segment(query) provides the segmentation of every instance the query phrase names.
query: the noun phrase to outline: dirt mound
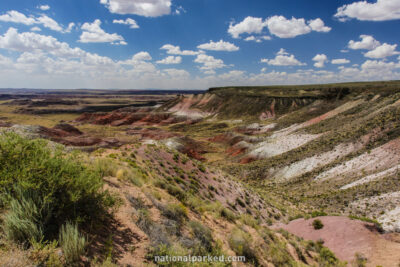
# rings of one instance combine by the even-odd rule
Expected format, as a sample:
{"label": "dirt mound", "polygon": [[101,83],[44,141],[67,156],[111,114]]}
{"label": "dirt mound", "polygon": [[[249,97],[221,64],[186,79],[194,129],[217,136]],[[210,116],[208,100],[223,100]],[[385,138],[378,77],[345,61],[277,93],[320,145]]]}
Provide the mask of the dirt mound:
{"label": "dirt mound", "polygon": [[183,116],[175,116],[170,113],[162,112],[152,112],[141,108],[135,109],[122,109],[118,110],[108,113],[85,113],[78,117],[75,121],[81,123],[89,123],[97,125],[109,125],[113,126],[134,125],[167,125],[180,122],[193,123],[194,121],[193,119]]}
{"label": "dirt mound", "polygon": [[69,124],[65,123],[61,123],[52,128],[54,129],[53,130],[61,131],[67,133],[71,135],[81,135],[83,134],[80,130],[73,126]]}
{"label": "dirt mound", "polygon": [[202,161],[205,161],[205,158],[201,155],[208,152],[206,143],[198,141],[195,140],[189,137],[175,137],[167,139],[163,141],[166,146],[173,149],[177,150],[182,153],[187,155],[192,158]]}
{"label": "dirt mound", "polygon": [[292,221],[287,225],[278,225],[274,228],[282,228],[292,233],[305,239],[314,241],[323,240],[325,246],[332,250],[339,259],[350,262],[354,261],[356,253],[362,254],[368,259],[367,266],[396,266],[400,261],[400,243],[393,242],[385,238],[385,236],[378,233],[373,224],[351,219],[346,217],[334,216],[328,216],[315,218],[321,220],[324,226],[319,230],[315,230],[312,225],[313,219],[306,220],[300,219]]}
{"label": "dirt mound", "polygon": [[55,142],[60,143],[64,145],[70,146],[87,147],[91,146],[104,147],[115,147],[123,145],[117,139],[113,138],[104,138],[88,136],[75,127],[65,123],[61,123],[52,128],[49,128],[40,126],[37,131],[40,136]]}
{"label": "dirt mound", "polygon": [[0,121],[0,127],[11,127],[12,125],[12,123],[4,121]]}
{"label": "dirt mound", "polygon": [[161,129],[159,128],[153,128],[155,127],[147,128],[135,127],[133,128],[128,130],[126,133],[130,135],[135,135],[139,136],[140,139],[144,139],[161,140],[177,136],[178,135]]}

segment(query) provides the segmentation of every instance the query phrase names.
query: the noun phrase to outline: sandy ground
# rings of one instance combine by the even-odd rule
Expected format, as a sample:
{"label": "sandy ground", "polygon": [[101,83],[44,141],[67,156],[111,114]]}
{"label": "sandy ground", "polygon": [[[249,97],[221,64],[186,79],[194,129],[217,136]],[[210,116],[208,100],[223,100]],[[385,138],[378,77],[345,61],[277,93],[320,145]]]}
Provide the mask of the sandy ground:
{"label": "sandy ground", "polygon": [[[283,228],[291,233],[308,240],[317,241],[321,239],[324,241],[324,245],[333,251],[339,259],[351,263],[354,259],[356,253],[360,253],[368,259],[367,266],[375,267],[379,265],[385,267],[396,267],[400,262],[400,243],[396,242],[390,240],[389,236],[379,234],[374,228],[372,224],[356,220],[352,220],[347,217],[335,216],[325,216],[306,220],[302,219],[295,220],[286,225],[284,224],[275,225],[274,228]],[[324,225],[323,229],[315,230],[312,226],[313,219],[320,219]]]}

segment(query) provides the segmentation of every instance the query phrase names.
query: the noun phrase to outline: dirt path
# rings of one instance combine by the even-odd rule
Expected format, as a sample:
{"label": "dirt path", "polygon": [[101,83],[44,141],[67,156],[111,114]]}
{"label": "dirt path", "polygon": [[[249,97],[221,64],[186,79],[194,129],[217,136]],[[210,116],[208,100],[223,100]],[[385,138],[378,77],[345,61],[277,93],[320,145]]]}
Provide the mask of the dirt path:
{"label": "dirt path", "polygon": [[[335,216],[326,216],[306,220],[302,219],[295,220],[286,225],[282,224],[276,225],[272,228],[283,228],[291,233],[308,240],[316,241],[321,239],[324,241],[324,245],[333,251],[339,259],[351,263],[354,259],[356,253],[360,253],[368,259],[367,266],[397,267],[400,263],[400,243],[391,241],[399,236],[400,234],[382,235],[377,232],[372,224],[356,220],[352,220],[347,217]],[[320,219],[324,225],[323,229],[315,230],[312,226],[313,219]]]}

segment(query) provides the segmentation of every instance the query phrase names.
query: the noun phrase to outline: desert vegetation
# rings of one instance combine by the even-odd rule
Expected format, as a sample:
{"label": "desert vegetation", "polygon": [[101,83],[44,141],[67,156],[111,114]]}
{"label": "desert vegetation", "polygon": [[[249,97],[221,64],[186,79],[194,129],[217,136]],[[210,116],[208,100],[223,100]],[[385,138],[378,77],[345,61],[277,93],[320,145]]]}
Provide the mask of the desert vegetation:
{"label": "desert vegetation", "polygon": [[[143,266],[192,266],[185,263],[160,263],[155,261],[156,256],[206,255],[219,256],[245,256],[247,261],[237,266],[345,266],[345,261],[356,266],[386,265],[395,261],[395,251],[400,249],[396,241],[397,213],[400,185],[397,167],[400,163],[399,144],[399,96],[398,82],[295,86],[213,88],[203,94],[186,94],[135,98],[120,91],[115,99],[90,95],[79,100],[74,97],[67,101],[33,99],[29,101],[11,98],[0,102],[0,128],[1,238],[0,261],[12,266],[122,266],[138,262]],[[354,240],[361,236],[373,244],[380,244],[372,254],[353,242],[353,247],[343,249],[337,246],[332,231],[341,231]],[[78,107],[95,107],[70,113],[66,110]],[[346,232],[346,223],[354,229],[354,236]],[[214,262],[212,266],[231,266],[231,263]],[[65,110],[54,113],[47,110],[52,108]],[[388,251],[382,251],[379,247],[387,247]],[[197,265],[210,266],[209,262]]]}

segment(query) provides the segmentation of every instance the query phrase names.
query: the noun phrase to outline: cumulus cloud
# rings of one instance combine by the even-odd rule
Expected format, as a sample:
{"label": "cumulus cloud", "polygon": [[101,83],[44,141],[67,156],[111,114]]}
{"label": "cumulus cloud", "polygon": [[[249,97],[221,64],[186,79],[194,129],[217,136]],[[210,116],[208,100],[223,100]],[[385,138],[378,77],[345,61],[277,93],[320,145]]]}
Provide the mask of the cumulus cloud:
{"label": "cumulus cloud", "polygon": [[330,61],[332,62],[330,63],[339,65],[343,64],[347,64],[351,62],[347,59],[342,58],[340,59],[334,59]]}
{"label": "cumulus cloud", "polygon": [[38,8],[44,11],[46,11],[50,9],[50,6],[48,5],[40,5]]}
{"label": "cumulus cloud", "polygon": [[42,29],[36,26],[34,27],[33,28],[32,26],[31,31],[36,32],[40,32],[41,30]]}
{"label": "cumulus cloud", "polygon": [[268,25],[261,19],[263,18],[259,18],[248,16],[241,22],[234,25],[231,21],[229,28],[228,29],[228,33],[234,38],[239,38],[240,35],[244,33],[250,34],[255,33],[260,34],[265,26]]}
{"label": "cumulus cloud", "polygon": [[132,60],[135,61],[147,61],[152,60],[152,58],[150,54],[148,52],[142,51],[143,52],[138,52],[138,53],[132,56]]}
{"label": "cumulus cloud", "polygon": [[231,43],[221,40],[218,42],[214,42],[210,40],[210,42],[209,43],[205,43],[197,46],[197,48],[205,50],[222,51],[229,51],[227,52],[238,51],[239,49],[240,48]]}
{"label": "cumulus cloud", "polygon": [[190,78],[190,73],[185,70],[181,69],[169,68],[168,69],[164,69],[163,71],[168,74],[171,78],[178,78],[182,79],[182,78],[186,79]]}
{"label": "cumulus cloud", "polygon": [[100,0],[100,3],[105,5],[111,13],[122,14],[133,14],[148,17],[156,17],[169,14],[171,13],[171,0]]}
{"label": "cumulus cloud", "polygon": [[128,18],[124,20],[120,19],[122,20],[113,20],[113,23],[115,24],[119,24],[130,25],[128,26],[132,29],[136,29],[139,28],[139,27],[136,21],[130,18]]}
{"label": "cumulus cloud", "polygon": [[52,54],[57,56],[70,57],[80,57],[84,54],[82,50],[78,48],[73,49],[66,43],[59,42],[58,40],[53,37],[30,32],[19,33],[17,29],[10,27],[4,35],[0,35],[0,48],[11,50],[19,52],[38,51],[44,51]]}
{"label": "cumulus cloud", "polygon": [[213,71],[216,69],[222,68],[226,66],[223,61],[224,60],[213,58],[215,57],[204,54],[199,54],[194,61],[194,62],[202,64],[203,65],[199,68],[202,70],[207,71]]}
{"label": "cumulus cloud", "polygon": [[324,54],[318,54],[311,60],[315,61],[314,66],[318,68],[322,68],[326,65],[325,64],[328,60],[327,56]]}
{"label": "cumulus cloud", "polygon": [[385,43],[368,52],[364,54],[365,57],[378,59],[379,58],[384,58],[395,55],[400,54],[398,53],[400,52],[396,51],[397,44],[391,45]]}
{"label": "cumulus cloud", "polygon": [[73,30],[76,25],[75,23],[71,22],[71,24],[70,22],[68,26],[66,30],[65,28],[65,32],[69,33],[70,32]]}
{"label": "cumulus cloud", "polygon": [[167,54],[178,55],[183,55],[187,56],[192,55],[198,55],[199,53],[199,52],[188,50],[184,50],[182,51],[179,46],[175,46],[170,44],[165,44],[159,49],[166,50],[167,52]]}
{"label": "cumulus cloud", "polygon": [[329,27],[325,26],[324,22],[319,18],[316,19],[308,21],[309,25],[313,31],[322,32],[329,32],[331,29],[331,27]]}
{"label": "cumulus cloud", "polygon": [[[241,34],[261,34],[264,28],[267,27],[270,33],[280,38],[292,38],[301,35],[309,33],[312,31],[323,32],[329,32],[332,28],[325,26],[324,22],[319,18],[306,22],[304,18],[294,18],[288,19],[283,16],[279,16],[275,15],[270,17],[265,20],[261,18],[252,17],[250,16],[245,18],[242,22],[235,24],[231,23],[228,29],[228,33],[234,38],[239,38]],[[258,40],[255,37],[254,40]],[[249,38],[248,41],[252,41]]]}
{"label": "cumulus cloud", "polygon": [[283,66],[302,66],[307,64],[303,63],[296,59],[294,55],[286,52],[285,49],[281,48],[280,51],[278,51],[275,58],[273,59],[261,59],[262,64],[263,63],[267,63],[268,65]]}
{"label": "cumulus cloud", "polygon": [[259,43],[260,43],[265,40],[269,40],[273,39],[271,37],[266,35],[262,36],[257,36],[257,37],[253,35],[247,37],[243,40],[246,41],[253,41]]}
{"label": "cumulus cloud", "polygon": [[293,17],[290,19],[288,19],[283,16],[273,16],[269,18],[268,17],[267,22],[268,28],[271,34],[275,35],[281,38],[291,38],[309,33],[312,31],[323,32],[328,32],[332,29],[324,25],[324,22],[319,18],[312,20],[308,21],[308,24],[306,24],[305,19],[301,18],[298,19]]}
{"label": "cumulus cloud", "polygon": [[371,50],[364,54],[365,57],[372,58],[383,58],[399,54],[399,53],[400,52],[396,51],[397,46],[396,44],[392,45],[385,43],[381,44],[379,41],[375,40],[373,36],[367,35],[360,35],[361,41],[356,41],[350,40],[348,44],[348,48],[356,50],[356,49]]}
{"label": "cumulus cloud", "polygon": [[31,25],[37,23],[36,19],[32,17],[28,17],[25,15],[17,11],[11,10],[10,12],[9,10],[6,14],[0,15],[0,21],[16,23],[19,23],[27,25]]}
{"label": "cumulus cloud", "polygon": [[42,24],[45,27],[55,31],[62,32],[63,30],[63,29],[56,21],[49,17],[44,15],[43,15],[36,19],[38,24]]}
{"label": "cumulus cloud", "polygon": [[161,64],[180,64],[182,61],[182,57],[180,56],[169,56],[165,58],[156,62],[156,63]]}
{"label": "cumulus cloud", "polygon": [[375,37],[368,35],[360,35],[361,41],[356,41],[350,40],[348,44],[348,48],[355,50],[361,49],[370,50],[371,50],[379,46],[380,44],[381,43],[373,38]]}
{"label": "cumulus cloud", "polygon": [[293,17],[291,19],[287,19],[283,16],[274,16],[269,18],[268,17],[267,22],[268,28],[271,33],[272,34],[277,36],[281,38],[291,38],[311,32],[311,27],[308,26],[303,18],[299,19],[297,19]]}
{"label": "cumulus cloud", "polygon": [[115,33],[111,34],[110,33],[106,33],[100,26],[101,26],[101,22],[98,18],[92,23],[85,23],[80,27],[83,31],[80,37],[80,38],[79,42],[86,43],[108,43],[124,45],[126,44],[123,37]]}
{"label": "cumulus cloud", "polygon": [[400,2],[397,0],[378,0],[374,3],[370,3],[366,1],[361,1],[339,7],[335,16],[341,21],[345,21],[351,19],[355,19],[363,21],[382,21],[400,19]]}
{"label": "cumulus cloud", "polygon": [[64,30],[62,26],[58,24],[55,20],[45,15],[41,15],[41,16],[36,18],[32,16],[28,17],[22,13],[12,10],[5,13],[7,14],[0,15],[0,21],[16,23],[18,23],[26,25],[31,25],[38,24],[55,31],[62,32],[68,32],[68,29]]}

